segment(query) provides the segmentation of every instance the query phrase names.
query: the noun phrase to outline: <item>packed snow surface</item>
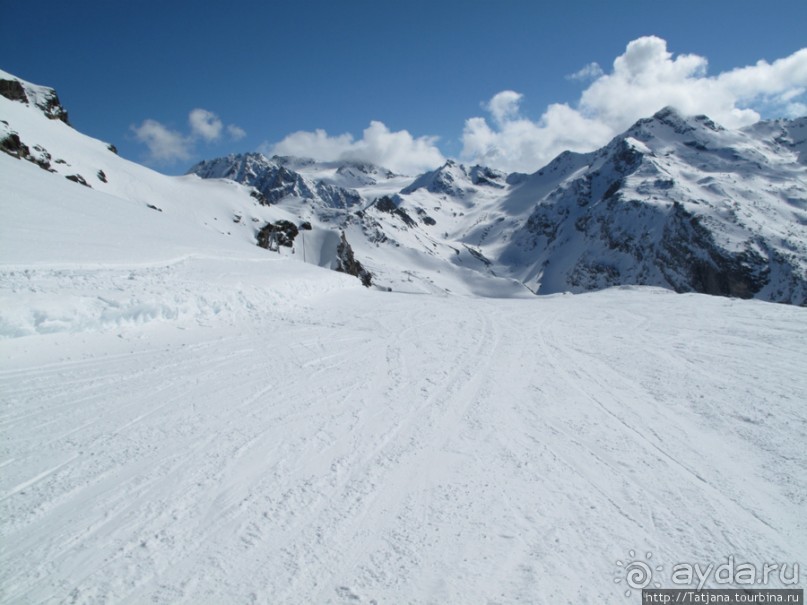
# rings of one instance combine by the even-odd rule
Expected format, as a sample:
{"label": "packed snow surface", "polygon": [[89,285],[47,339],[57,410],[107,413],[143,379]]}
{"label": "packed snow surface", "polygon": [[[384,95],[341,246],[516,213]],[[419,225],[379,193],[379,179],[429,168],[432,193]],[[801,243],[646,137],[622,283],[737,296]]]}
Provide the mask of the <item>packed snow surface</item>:
{"label": "packed snow surface", "polygon": [[[651,552],[656,563],[745,561],[807,563],[805,432],[807,314],[803,308],[646,289],[615,289],[593,294],[506,300],[381,293],[348,286],[318,293],[302,278],[270,276],[292,261],[259,263],[190,259],[170,265],[31,272],[16,281],[32,308],[52,308],[48,326],[1,341],[2,443],[1,493],[3,602],[156,603],[475,603],[623,603],[625,585],[613,582],[628,551]],[[164,292],[183,293],[184,306],[166,302]]]}

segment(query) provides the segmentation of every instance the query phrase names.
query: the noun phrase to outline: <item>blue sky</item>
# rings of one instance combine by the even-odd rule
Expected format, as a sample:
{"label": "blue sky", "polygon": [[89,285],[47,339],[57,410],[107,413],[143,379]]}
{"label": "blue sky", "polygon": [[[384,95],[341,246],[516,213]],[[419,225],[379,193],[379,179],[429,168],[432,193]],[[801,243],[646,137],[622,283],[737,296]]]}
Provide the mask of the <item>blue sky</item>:
{"label": "blue sky", "polygon": [[[571,1],[563,2],[454,0],[243,2],[118,1],[38,2],[0,0],[0,67],[27,80],[56,87],[78,130],[116,144],[122,155],[169,173],[183,173],[195,160],[254,149],[377,159],[411,172],[447,157],[483,161],[507,169],[536,169],[564,146],[580,150],[600,144],[638,113],[669,98],[687,111],[705,109],[736,126],[754,119],[733,110],[750,108],[764,117],[798,113],[806,101],[807,67],[798,51],[806,47],[807,2],[803,0],[747,1]],[[770,65],[790,57],[775,70],[767,70],[761,91],[747,89],[759,73],[737,74],[718,83],[718,76],[764,61]],[[632,41],[640,41],[623,63],[627,66],[622,88],[611,76],[614,62]],[[629,87],[625,78],[648,80],[648,99]],[[618,108],[638,96],[643,102],[623,112]],[[670,72],[659,81],[646,77],[653,70]],[[683,55],[696,55],[706,61],[676,61]],[[632,66],[644,61],[641,74]]]}

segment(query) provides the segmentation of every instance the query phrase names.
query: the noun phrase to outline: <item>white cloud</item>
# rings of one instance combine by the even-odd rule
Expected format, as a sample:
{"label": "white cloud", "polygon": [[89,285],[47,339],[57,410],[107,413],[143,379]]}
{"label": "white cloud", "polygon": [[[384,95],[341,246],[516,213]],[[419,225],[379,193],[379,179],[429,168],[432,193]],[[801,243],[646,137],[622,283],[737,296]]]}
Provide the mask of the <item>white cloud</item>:
{"label": "white cloud", "polygon": [[246,136],[246,132],[241,128],[232,124],[225,126],[219,117],[213,112],[200,108],[195,108],[188,114],[188,121],[190,129],[189,133],[185,134],[172,130],[158,121],[151,119],[145,119],[139,127],[134,125],[130,127],[136,139],[148,148],[148,161],[159,164],[169,164],[190,159],[195,153],[196,144],[200,141],[208,143],[219,141],[225,129],[231,141],[240,140]]}
{"label": "white cloud", "polygon": [[503,124],[517,117],[519,109],[519,105],[523,97],[523,95],[514,91],[507,90],[496,94],[487,104],[483,104],[483,107],[489,111],[497,124]]}
{"label": "white cloud", "polygon": [[565,150],[588,151],[597,148],[641,118],[647,117],[669,104],[685,114],[706,114],[727,127],[740,127],[760,120],[760,112],[792,116],[804,114],[807,85],[807,48],[772,63],[760,61],[754,65],[726,71],[714,76],[707,76],[707,58],[690,54],[674,56],[667,49],[667,42],[653,35],[629,42],[624,53],[615,59],[611,73],[606,73],[594,62],[568,77],[579,80],[593,79],[575,105],[551,104],[536,122],[525,117],[518,111],[522,95],[510,90],[499,93],[483,106],[490,114],[490,122],[482,117],[470,118],[464,125],[462,158],[467,161],[479,161],[506,170],[534,171]]}
{"label": "white cloud", "polygon": [[576,72],[566,76],[567,79],[585,81],[596,79],[605,73],[597,62],[593,62],[588,64]]}
{"label": "white cloud", "polygon": [[158,163],[170,163],[178,161],[188,160],[191,156],[192,143],[188,139],[179,133],[171,130],[155,120],[147,119],[139,126],[130,126],[137,140],[146,145],[149,155],[149,160]]}
{"label": "white cloud", "polygon": [[246,133],[243,129],[238,126],[232,124],[227,126],[227,130],[228,134],[233,141],[237,141],[246,137]]}
{"label": "white cloud", "polygon": [[221,136],[221,132],[223,128],[223,123],[215,114],[205,109],[197,108],[190,112],[188,119],[191,129],[191,135],[207,141],[215,141]]}
{"label": "white cloud", "polygon": [[262,150],[269,155],[292,155],[311,158],[321,161],[352,160],[369,162],[405,174],[415,174],[438,166],[444,162],[445,158],[436,146],[437,138],[427,136],[415,138],[406,130],[392,132],[381,121],[372,121],[363,132],[362,138],[357,140],[349,133],[332,136],[322,129],[312,131],[298,131],[287,136],[278,143],[262,145]]}

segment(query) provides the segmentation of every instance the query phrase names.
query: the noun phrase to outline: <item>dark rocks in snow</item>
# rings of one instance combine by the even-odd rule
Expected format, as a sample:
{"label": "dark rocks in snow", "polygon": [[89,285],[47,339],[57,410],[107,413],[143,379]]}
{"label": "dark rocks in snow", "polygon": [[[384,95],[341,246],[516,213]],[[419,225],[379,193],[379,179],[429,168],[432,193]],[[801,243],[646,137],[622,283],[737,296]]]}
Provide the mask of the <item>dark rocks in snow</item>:
{"label": "dark rocks in snow", "polygon": [[25,159],[37,165],[41,168],[52,173],[51,163],[52,155],[40,145],[34,145],[33,150],[23,143],[16,132],[9,132],[0,142],[0,150],[18,159]]}
{"label": "dark rocks in snow", "polygon": [[393,213],[397,208],[397,204],[388,196],[384,196],[377,199],[374,205],[375,208],[381,211],[389,213]]}
{"label": "dark rocks in snow", "polygon": [[258,201],[259,204],[266,206],[270,205],[269,201],[260,191],[256,189],[252,189],[250,192],[250,196]]}
{"label": "dark rocks in snow", "polygon": [[162,212],[164,211],[160,208],[152,204],[147,204],[147,208],[160,212]]}
{"label": "dark rocks in snow", "polygon": [[50,153],[40,145],[34,145],[32,155],[28,159],[36,164],[41,168],[48,171],[51,171],[51,166],[50,161],[52,157]]}
{"label": "dark rocks in snow", "polygon": [[117,155],[118,155],[118,151],[117,147],[113,144],[108,144],[107,147],[108,150]]}
{"label": "dark rocks in snow", "polygon": [[18,134],[14,132],[11,132],[4,137],[0,142],[0,150],[1,150],[10,155],[19,159],[26,159],[30,157],[30,150],[21,140]]}
{"label": "dark rocks in snow", "polygon": [[474,185],[495,187],[493,188],[503,189],[508,181],[508,177],[503,172],[484,166],[477,165],[471,168],[470,173],[471,180]]}
{"label": "dark rocks in snow", "polygon": [[293,242],[299,232],[299,228],[290,221],[280,220],[273,223],[267,223],[264,227],[260,229],[257,235],[257,243],[260,247],[271,250],[277,250],[279,246],[289,247],[293,247]]}
{"label": "dark rocks in snow", "polygon": [[337,247],[337,254],[338,264],[335,270],[358,277],[365,287],[370,287],[372,284],[372,274],[363,267],[359,261],[355,259],[354,253],[346,238],[344,231],[341,232],[340,242]]}
{"label": "dark rocks in snow", "polygon": [[97,173],[97,177],[100,181],[104,183],[108,183],[108,181],[106,175],[103,170],[99,170]]}
{"label": "dark rocks in snow", "polygon": [[312,230],[312,224],[308,221],[303,221],[298,226],[299,230],[304,231],[308,231]]}
{"label": "dark rocks in snow", "polygon": [[61,104],[58,97],[54,91],[51,96],[48,97],[43,105],[38,105],[44,112],[47,117],[64,122],[65,124],[70,125],[68,117],[68,113]]}
{"label": "dark rocks in snow", "polygon": [[402,208],[389,196],[384,196],[377,199],[372,207],[377,210],[399,217],[408,227],[414,227],[416,224],[409,214]]}
{"label": "dark rocks in snow", "polygon": [[66,175],[65,178],[71,181],[85,186],[91,188],[91,187],[83,177],[79,173],[74,175]]}
{"label": "dark rocks in snow", "polygon": [[22,102],[28,104],[28,99],[25,90],[21,83],[17,80],[10,80],[0,79],[0,94],[9,100]]}

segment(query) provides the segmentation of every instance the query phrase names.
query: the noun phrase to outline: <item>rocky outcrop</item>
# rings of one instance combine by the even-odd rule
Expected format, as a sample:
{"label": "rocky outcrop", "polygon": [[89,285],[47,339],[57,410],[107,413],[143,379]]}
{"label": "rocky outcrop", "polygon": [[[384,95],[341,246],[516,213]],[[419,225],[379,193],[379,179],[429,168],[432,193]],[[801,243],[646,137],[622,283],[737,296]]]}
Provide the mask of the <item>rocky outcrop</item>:
{"label": "rocky outcrop", "polygon": [[257,243],[260,247],[271,250],[277,250],[279,246],[292,247],[294,240],[299,232],[298,227],[291,222],[286,220],[281,220],[274,223],[267,223],[257,234]]}
{"label": "rocky outcrop", "polygon": [[388,196],[383,196],[375,201],[371,207],[376,210],[398,217],[407,227],[413,227],[417,224],[406,211],[392,198]]}
{"label": "rocky outcrop", "polygon": [[0,79],[0,95],[4,96],[4,97],[13,101],[18,101],[27,104],[28,100],[25,90],[20,81],[14,80]]}
{"label": "rocky outcrop", "polygon": [[23,84],[20,80],[0,79],[0,94],[8,99],[26,104],[32,103],[42,111],[48,118],[52,119],[59,120],[69,125],[68,114],[62,105],[55,90],[45,87]]}
{"label": "rocky outcrop", "polygon": [[337,256],[338,264],[335,270],[341,272],[358,277],[366,288],[372,286],[372,274],[363,267],[359,261],[355,259],[353,250],[347,240],[343,230],[340,236],[340,241],[337,247]]}

